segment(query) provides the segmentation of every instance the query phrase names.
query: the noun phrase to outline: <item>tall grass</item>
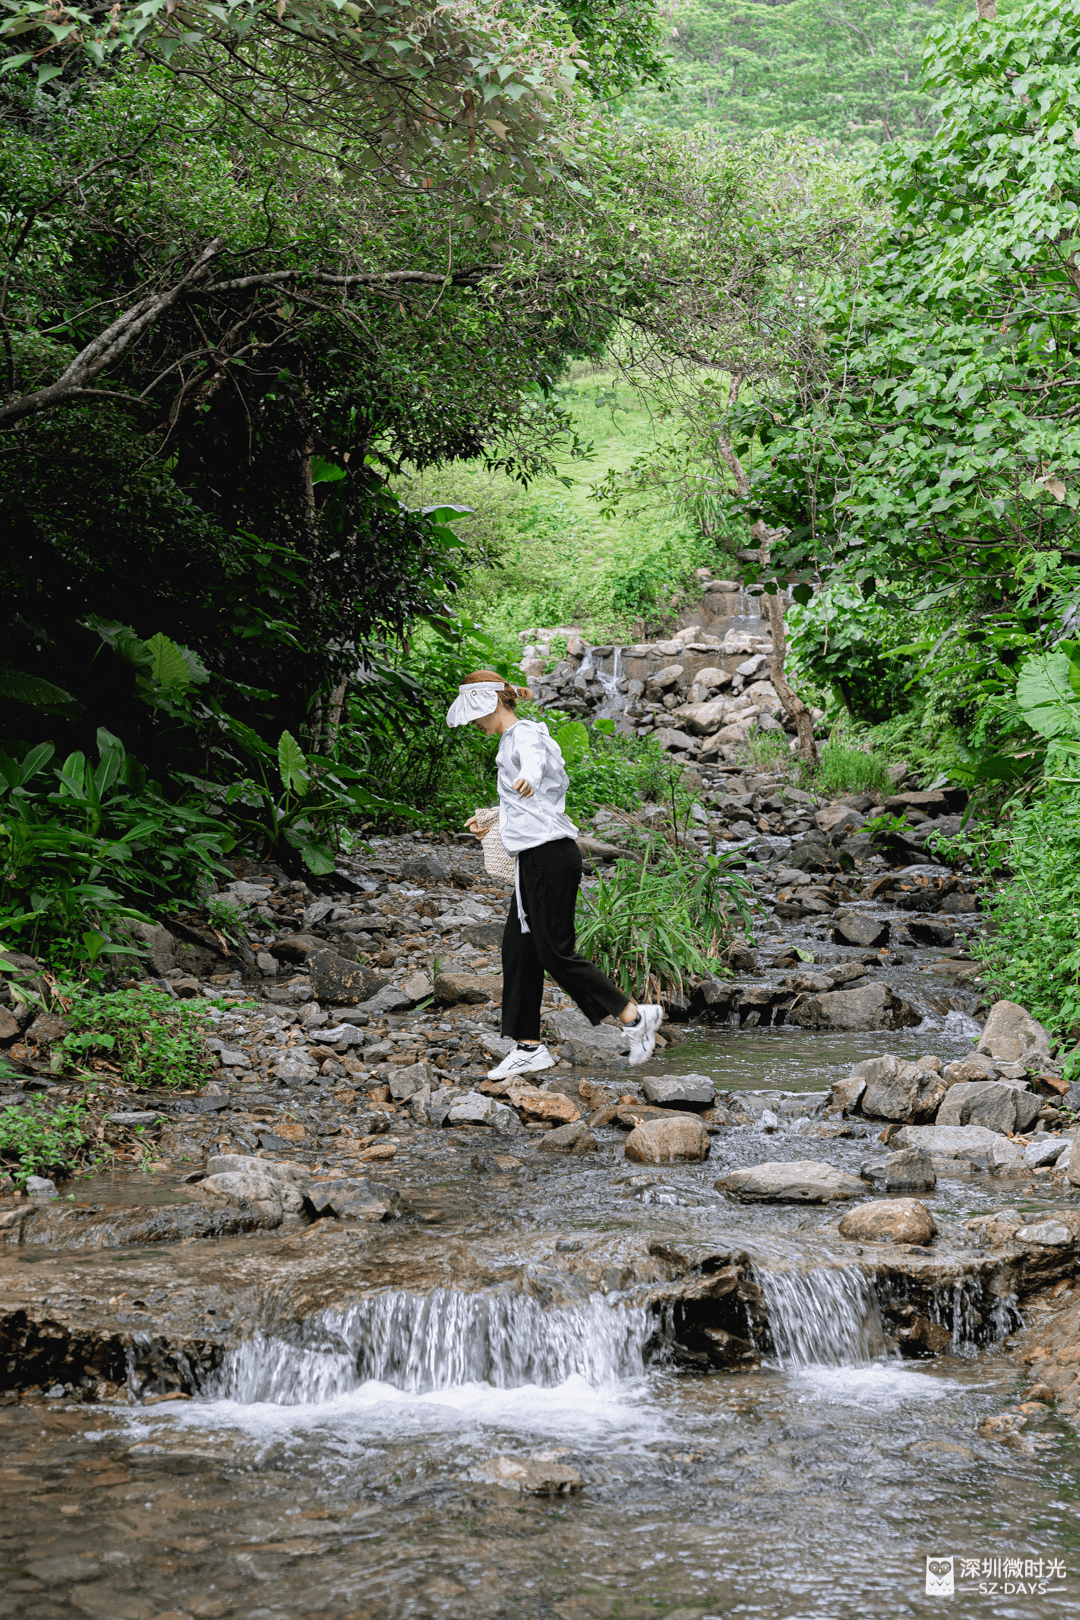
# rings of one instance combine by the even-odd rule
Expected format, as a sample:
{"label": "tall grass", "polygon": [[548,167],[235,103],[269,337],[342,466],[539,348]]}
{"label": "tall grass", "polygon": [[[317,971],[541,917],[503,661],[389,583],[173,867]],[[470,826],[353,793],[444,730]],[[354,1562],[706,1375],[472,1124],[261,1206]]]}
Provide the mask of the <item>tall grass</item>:
{"label": "tall grass", "polygon": [[891,784],[888,774],[888,759],[885,754],[869,745],[857,745],[835,736],[825,742],[820,751],[819,762],[815,768],[800,764],[800,775],[807,789],[825,795],[851,793],[888,792]]}

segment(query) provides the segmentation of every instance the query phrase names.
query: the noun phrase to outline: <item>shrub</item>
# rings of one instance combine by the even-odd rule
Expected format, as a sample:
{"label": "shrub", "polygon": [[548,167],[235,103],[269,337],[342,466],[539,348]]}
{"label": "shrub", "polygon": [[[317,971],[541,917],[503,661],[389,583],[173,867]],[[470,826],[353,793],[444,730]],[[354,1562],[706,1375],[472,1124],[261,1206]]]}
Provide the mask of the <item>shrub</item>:
{"label": "shrub", "polygon": [[986,979],[999,994],[1023,1005],[1055,1034],[1075,1042],[1080,1027],[1080,796],[1073,786],[1051,790],[1046,798],[1015,811],[1007,824],[1005,856],[1013,876],[998,892],[991,912],[1001,931],[979,944]]}
{"label": "shrub", "polygon": [[108,1074],[129,1087],[190,1087],[204,1084],[213,1074],[210,1055],[205,1043],[206,1026],[203,1012],[155,989],[134,989],[103,996],[90,994],[81,986],[66,985],[58,990],[58,999],[66,1018],[69,1030],[56,1047],[64,1062],[86,1076]]}
{"label": "shrub", "polygon": [[76,1167],[87,1144],[90,1117],[84,1103],[77,1101],[59,1106],[51,1105],[45,1097],[35,1097],[18,1106],[0,1109],[0,1162],[9,1170],[18,1186],[25,1187],[27,1177],[32,1175],[59,1176],[70,1174]]}

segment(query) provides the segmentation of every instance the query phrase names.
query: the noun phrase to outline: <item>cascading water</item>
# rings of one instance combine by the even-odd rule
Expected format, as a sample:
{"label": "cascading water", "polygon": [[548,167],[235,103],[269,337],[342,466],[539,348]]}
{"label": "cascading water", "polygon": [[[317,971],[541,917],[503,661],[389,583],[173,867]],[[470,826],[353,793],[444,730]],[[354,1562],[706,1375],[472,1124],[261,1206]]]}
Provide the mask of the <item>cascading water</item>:
{"label": "cascading water", "polygon": [[775,1356],[784,1364],[797,1367],[820,1365],[859,1365],[883,1356],[887,1348],[874,1284],[857,1268],[833,1268],[798,1272],[757,1272],[756,1279],[762,1290]]}
{"label": "cascading water", "polygon": [[618,682],[621,677],[622,646],[614,647],[612,674],[605,673],[595,659],[594,648],[587,647],[580,668],[581,674],[591,670],[595,675],[604,693],[603,703],[596,709],[596,717],[611,716],[622,711],[625,706],[625,702],[618,690]]}
{"label": "cascading water", "polygon": [[645,1308],[611,1305],[599,1294],[581,1305],[547,1312],[528,1296],[493,1293],[467,1293],[438,1289],[425,1297],[397,1291],[365,1300],[343,1313],[325,1311],[303,1323],[298,1342],[258,1332],[231,1353],[202,1386],[206,1396],[245,1403],[322,1404],[339,1398],[367,1381],[383,1382],[412,1394],[481,1382],[500,1388],[559,1385],[575,1374],[598,1387],[643,1373],[645,1349],[655,1326]]}

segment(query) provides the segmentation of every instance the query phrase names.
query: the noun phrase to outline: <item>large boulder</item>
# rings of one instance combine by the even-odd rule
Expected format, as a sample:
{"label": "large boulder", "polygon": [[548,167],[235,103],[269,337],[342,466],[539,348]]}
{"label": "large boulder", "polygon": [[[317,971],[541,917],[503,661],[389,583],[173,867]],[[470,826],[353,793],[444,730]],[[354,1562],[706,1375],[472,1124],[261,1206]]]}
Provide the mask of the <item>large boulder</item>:
{"label": "large boulder", "polygon": [[860,1177],[881,1191],[888,1193],[921,1192],[934,1190],[937,1178],[931,1158],[920,1148],[905,1148],[877,1160],[865,1163],[861,1166]]}
{"label": "large boulder", "polygon": [[1001,1134],[1007,1134],[1016,1130],[1018,1091],[1014,1087],[992,1081],[972,1081],[955,1084],[949,1088],[938,1112],[936,1123],[940,1126],[959,1126],[976,1125]]}
{"label": "large boulder", "polygon": [[716,1189],[736,1201],[748,1203],[780,1203],[823,1204],[863,1197],[867,1189],[862,1181],[826,1163],[814,1161],[769,1162],[731,1172],[715,1183]]}
{"label": "large boulder", "polygon": [[794,1007],[788,1015],[788,1022],[804,1027],[849,1031],[913,1027],[921,1022],[921,1016],[885,983],[874,983],[862,987],[812,996]]}
{"label": "large boulder", "polygon": [[832,936],[834,943],[869,948],[886,944],[889,938],[890,926],[888,920],[861,913],[838,913],[832,925]]}
{"label": "large boulder", "polygon": [[280,962],[303,963],[315,952],[327,949],[325,941],[314,934],[301,933],[280,936],[273,941],[269,948],[270,954]]}
{"label": "large boulder", "polygon": [[891,1138],[890,1146],[896,1149],[911,1147],[920,1148],[934,1159],[966,1160],[984,1167],[989,1167],[991,1151],[1000,1139],[998,1133],[979,1125],[935,1125],[925,1126],[905,1125]]}
{"label": "large boulder", "polygon": [[993,1006],[976,1048],[977,1053],[1006,1062],[1016,1062],[1031,1053],[1049,1054],[1050,1033],[1022,1007],[1009,1001],[1001,1000]]}
{"label": "large boulder", "polygon": [[699,736],[710,736],[720,730],[724,724],[730,708],[730,700],[718,698],[710,701],[683,705],[673,713],[672,718],[677,720],[691,734]]}
{"label": "large boulder", "polygon": [[702,1161],[708,1157],[710,1145],[708,1132],[699,1119],[690,1114],[671,1114],[668,1118],[647,1120],[635,1126],[627,1138],[624,1151],[627,1159],[649,1165],[685,1161]]}
{"label": "large boulder", "polygon": [[379,974],[362,964],[348,960],[331,949],[323,948],[312,952],[306,957],[305,965],[309,974],[314,999],[327,1005],[354,1006],[367,1001],[388,984],[386,975]]}
{"label": "large boulder", "polygon": [[867,818],[848,805],[837,804],[826,806],[815,812],[814,819],[819,830],[830,837],[856,831],[866,824]]}
{"label": "large boulder", "polygon": [[839,1235],[851,1241],[927,1245],[936,1234],[937,1228],[931,1213],[921,1201],[910,1198],[899,1198],[870,1202],[847,1212],[839,1223]]}
{"label": "large boulder", "polygon": [[834,1082],[830,1089],[830,1100],[826,1112],[846,1114],[855,1112],[866,1088],[866,1080],[856,1073],[840,1081]]}
{"label": "large boulder", "polygon": [[932,1116],[947,1092],[943,1077],[932,1069],[900,1060],[890,1053],[856,1066],[848,1080],[863,1079],[867,1082],[861,1098],[861,1112],[869,1117],[893,1121],[911,1122]]}
{"label": "large boulder", "polygon": [[646,1077],[643,1082],[643,1089],[648,1102],[656,1106],[686,1110],[702,1110],[714,1107],[716,1096],[716,1089],[711,1080],[705,1076],[694,1074],[661,1078]]}

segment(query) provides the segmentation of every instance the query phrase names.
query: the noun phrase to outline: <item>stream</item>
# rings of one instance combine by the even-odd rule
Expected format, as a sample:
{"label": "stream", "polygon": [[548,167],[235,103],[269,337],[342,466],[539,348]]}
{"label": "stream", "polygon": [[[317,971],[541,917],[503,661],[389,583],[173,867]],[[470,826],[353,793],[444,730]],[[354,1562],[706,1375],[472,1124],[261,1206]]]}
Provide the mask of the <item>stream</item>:
{"label": "stream", "polygon": [[[512,1137],[518,1170],[474,1169],[474,1140],[446,1142],[408,1196],[439,1228],[402,1222],[374,1233],[329,1228],[145,1250],[37,1254],[0,1260],[0,1282],[32,1272],[38,1285],[139,1293],[191,1285],[240,1331],[214,1365],[193,1368],[194,1399],[88,1407],[46,1398],[0,1408],[5,1560],[0,1614],[31,1620],[91,1614],[134,1620],[236,1615],[248,1620],[419,1620],[428,1616],[579,1620],[706,1620],[710,1615],[815,1620],[948,1613],[1021,1619],[1079,1613],[1075,1439],[1071,1427],[1052,1418],[1011,1450],[979,1432],[979,1422],[1016,1395],[1017,1369],[1002,1341],[1022,1320],[1013,1304],[940,1282],[941,1257],[927,1287],[953,1340],[935,1360],[900,1360],[882,1322],[890,1285],[859,1267],[828,1209],[731,1206],[712,1189],[719,1174],[742,1163],[804,1157],[816,1094],[858,1059],[886,1049],[911,1057],[931,1046],[946,1060],[971,1048],[960,1029],[856,1036],[726,1027],[700,1030],[662,1057],[656,1072],[711,1072],[756,1120],[715,1138],[708,1162],[638,1173],[610,1128],[589,1161],[558,1159]],[[705,1253],[742,1253],[759,1305],[761,1366],[717,1372],[686,1364],[672,1313],[633,1256]],[[1045,1208],[1040,1188],[961,1174],[942,1178],[927,1200],[947,1238],[969,1214],[1002,1206]],[[873,1142],[869,1127],[851,1122],[852,1136],[828,1141],[831,1162],[855,1170]],[[954,1597],[927,1595],[927,1560],[954,1560]],[[766,1106],[779,1123],[762,1131]]]}

